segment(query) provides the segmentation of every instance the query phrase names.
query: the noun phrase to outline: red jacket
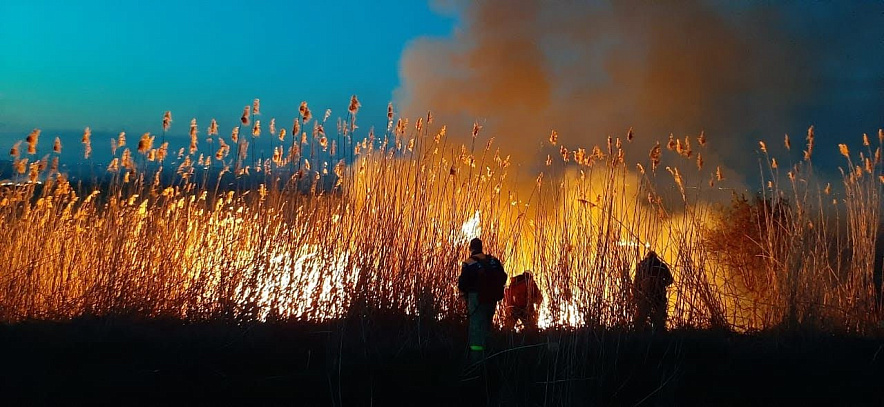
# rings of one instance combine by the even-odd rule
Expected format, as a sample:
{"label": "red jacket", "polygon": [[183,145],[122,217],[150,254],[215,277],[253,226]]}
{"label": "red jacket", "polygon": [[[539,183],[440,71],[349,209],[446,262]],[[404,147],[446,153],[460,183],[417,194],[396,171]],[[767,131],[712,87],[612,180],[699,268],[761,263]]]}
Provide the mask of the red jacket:
{"label": "red jacket", "polygon": [[531,305],[535,305],[542,302],[542,295],[532,277],[526,278],[523,274],[518,276],[512,277],[510,285],[506,288],[505,297],[505,302],[507,307],[512,307],[525,309]]}

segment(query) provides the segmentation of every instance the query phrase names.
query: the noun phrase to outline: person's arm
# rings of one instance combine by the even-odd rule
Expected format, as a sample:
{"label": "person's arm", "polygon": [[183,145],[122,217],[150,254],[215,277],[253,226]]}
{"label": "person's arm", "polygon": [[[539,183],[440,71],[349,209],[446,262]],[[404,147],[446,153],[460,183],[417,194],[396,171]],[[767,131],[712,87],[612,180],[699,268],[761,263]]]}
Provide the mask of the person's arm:
{"label": "person's arm", "polygon": [[477,263],[474,261],[470,263],[466,262],[462,263],[461,273],[458,280],[458,286],[459,290],[465,297],[468,292],[477,292],[477,279],[478,281]]}
{"label": "person's arm", "polygon": [[495,265],[500,268],[501,273],[493,275],[494,280],[493,281],[501,286],[505,286],[508,279],[508,274],[507,274],[502,262],[497,258],[493,256],[489,256],[488,260],[488,264],[492,269]]}
{"label": "person's arm", "polygon": [[633,281],[634,284],[638,285],[640,281],[645,278],[646,270],[648,266],[648,262],[646,259],[639,262],[636,266],[635,273]]}
{"label": "person's arm", "polygon": [[543,300],[543,296],[539,288],[536,284],[532,278],[529,282],[529,287],[532,298],[535,304],[541,304]]}
{"label": "person's arm", "polygon": [[469,288],[471,285],[469,274],[468,266],[466,263],[462,263],[461,272],[458,279],[458,288],[461,294],[464,295],[468,292]]}
{"label": "person's arm", "polygon": [[672,284],[673,282],[673,277],[669,268],[665,263],[661,262],[662,279],[663,281],[664,286],[668,286]]}

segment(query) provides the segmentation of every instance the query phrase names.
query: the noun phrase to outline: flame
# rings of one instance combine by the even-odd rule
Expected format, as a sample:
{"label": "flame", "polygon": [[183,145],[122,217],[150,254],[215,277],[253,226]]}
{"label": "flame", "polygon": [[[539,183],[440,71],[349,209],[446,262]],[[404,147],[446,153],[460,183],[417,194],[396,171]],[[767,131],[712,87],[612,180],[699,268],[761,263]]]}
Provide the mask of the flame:
{"label": "flame", "polygon": [[465,221],[461,227],[461,231],[464,242],[467,242],[474,238],[482,237],[481,236],[482,229],[481,228],[480,211],[477,210],[471,218]]}
{"label": "flame", "polygon": [[640,241],[632,240],[621,240],[616,243],[620,247],[639,248],[644,247],[647,251],[651,246],[649,242],[641,243]]}
{"label": "flame", "polygon": [[[350,258],[350,253],[342,253],[323,260],[320,256],[320,246],[309,244],[298,249],[294,258],[291,253],[277,253],[270,260],[267,275],[278,277],[263,284],[258,304],[261,311],[260,319],[265,321],[270,313],[298,318],[312,318],[320,321],[340,317],[345,310],[345,303],[335,293],[346,289],[346,282],[358,279],[360,271],[358,267],[346,272],[346,265]],[[297,301],[304,297],[315,296],[319,303],[326,305],[322,311],[311,315],[311,310],[306,301]],[[292,292],[298,295],[282,296],[282,300],[273,300],[280,292]]]}

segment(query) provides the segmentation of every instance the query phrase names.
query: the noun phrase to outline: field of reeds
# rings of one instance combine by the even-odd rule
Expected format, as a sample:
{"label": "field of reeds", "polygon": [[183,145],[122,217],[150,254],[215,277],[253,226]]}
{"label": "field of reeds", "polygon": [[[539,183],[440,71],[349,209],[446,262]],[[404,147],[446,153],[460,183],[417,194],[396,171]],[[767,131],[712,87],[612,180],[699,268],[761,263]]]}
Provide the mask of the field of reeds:
{"label": "field of reeds", "polygon": [[[671,137],[636,157],[625,154],[640,136],[628,131],[597,146],[569,146],[553,131],[545,142],[548,159],[514,171],[507,150],[475,124],[472,134],[451,135],[429,115],[415,119],[397,118],[390,106],[387,128],[366,132],[355,125],[360,103],[354,96],[344,118],[314,117],[305,102],[287,129],[261,117],[259,101],[245,108],[238,127],[220,130],[214,119],[204,132],[192,119],[189,144],[179,149],[165,141],[173,119],[168,112],[163,119],[161,134],[121,135],[112,140],[113,158],[92,182],[72,183],[58,168],[61,142],[46,143],[37,129],[11,148],[12,169],[0,191],[0,322],[115,316],[232,322],[362,320],[399,315],[413,321],[415,333],[425,324],[466,318],[455,284],[469,238],[480,236],[488,252],[500,257],[511,276],[532,269],[544,294],[540,326],[631,329],[633,310],[631,283],[635,265],[651,247],[671,266],[675,280],[669,291],[669,327],[754,331],[783,326],[808,326],[825,331],[872,334],[881,319],[881,265],[876,263],[882,189],[881,131],[873,141],[863,134],[861,151],[818,151],[812,127],[798,140],[776,141],[795,156],[771,157],[764,142],[759,144],[760,183],[744,196],[718,188],[727,181],[727,169],[703,163],[707,149],[714,149],[714,136]],[[816,176],[811,157],[819,153],[843,154],[842,177],[836,183]],[[92,152],[92,133],[86,129],[79,147],[87,159]]]}

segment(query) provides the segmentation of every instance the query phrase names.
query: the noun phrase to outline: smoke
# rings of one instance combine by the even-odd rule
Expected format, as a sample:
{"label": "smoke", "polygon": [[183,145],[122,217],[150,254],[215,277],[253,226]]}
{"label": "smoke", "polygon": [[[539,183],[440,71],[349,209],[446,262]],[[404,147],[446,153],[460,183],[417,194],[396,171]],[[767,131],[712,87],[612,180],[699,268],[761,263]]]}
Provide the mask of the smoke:
{"label": "smoke", "polygon": [[826,65],[816,62],[824,51],[795,14],[765,3],[716,4],[700,1],[650,2],[645,1],[589,2],[525,0],[485,0],[473,2],[448,2],[435,5],[460,14],[461,25],[450,38],[419,38],[406,49],[401,62],[402,87],[394,95],[405,116],[418,117],[430,110],[439,121],[449,125],[449,133],[468,139],[470,125],[477,120],[486,136],[493,137],[519,162],[540,166],[552,148],[544,144],[553,128],[559,133],[561,142],[571,148],[604,145],[607,136],[623,137],[632,126],[637,140],[629,145],[628,159],[646,161],[647,152],[657,139],[665,145],[670,133],[681,138],[707,133],[712,151],[703,154],[708,165],[722,164],[744,175],[730,174],[737,181],[756,178],[758,165],[753,153],[760,139],[781,140],[784,133],[793,133],[793,140],[801,140],[801,132],[813,123],[796,114],[825,89]]}

